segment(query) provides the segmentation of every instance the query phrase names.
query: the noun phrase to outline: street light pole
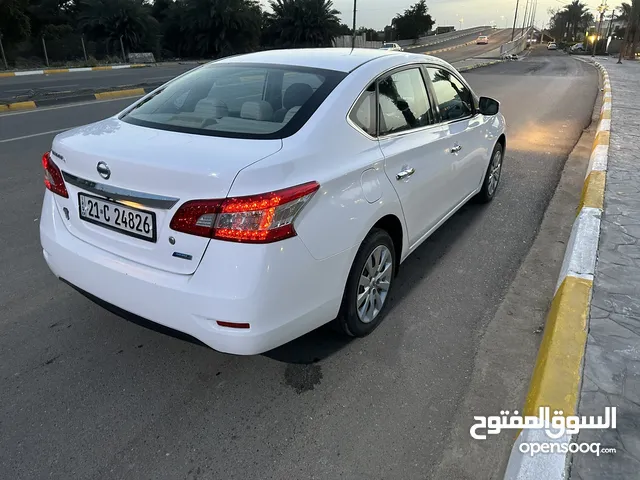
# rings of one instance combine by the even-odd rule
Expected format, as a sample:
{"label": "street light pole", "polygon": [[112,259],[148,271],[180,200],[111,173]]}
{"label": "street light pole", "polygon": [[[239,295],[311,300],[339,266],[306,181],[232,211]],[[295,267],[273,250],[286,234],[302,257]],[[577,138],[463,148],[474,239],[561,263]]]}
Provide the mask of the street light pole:
{"label": "street light pole", "polygon": [[357,0],[354,0],[353,13],[353,22],[352,41],[352,49],[356,48],[355,47],[356,26],[356,12]]}
{"label": "street light pole", "polygon": [[526,23],[528,19],[529,0],[527,0],[527,2],[525,8],[525,14],[524,14],[522,27],[523,33],[524,35],[524,31]]}
{"label": "street light pole", "polygon": [[515,12],[514,16],[514,20],[513,24],[511,41],[515,40],[514,39],[515,34],[515,30],[517,19],[519,4],[519,0],[517,0]]}

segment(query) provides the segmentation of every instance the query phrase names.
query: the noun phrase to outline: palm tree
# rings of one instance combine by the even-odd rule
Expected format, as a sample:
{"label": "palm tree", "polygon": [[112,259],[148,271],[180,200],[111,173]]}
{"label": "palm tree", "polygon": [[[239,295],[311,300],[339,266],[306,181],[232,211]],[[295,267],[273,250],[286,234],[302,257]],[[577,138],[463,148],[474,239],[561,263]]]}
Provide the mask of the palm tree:
{"label": "palm tree", "polygon": [[332,46],[334,40],[340,32],[340,21],[338,16],[340,12],[333,8],[332,0],[273,0],[269,2],[273,13],[267,13],[265,37],[278,47],[327,47]]}
{"label": "palm tree", "polygon": [[627,58],[630,60],[635,60],[636,53],[640,39],[640,0],[632,0],[632,4],[629,10],[629,19],[627,23],[628,26],[627,31],[627,40],[626,44],[627,50]]}
{"label": "palm tree", "polygon": [[572,3],[565,6],[568,20],[571,26],[572,40],[576,39],[579,29],[585,25],[587,19],[590,20],[594,17],[588,12],[588,7],[578,0],[573,0]]}
{"label": "palm tree", "polygon": [[188,0],[183,18],[182,30],[187,49],[192,55],[221,57],[236,53],[242,53],[257,48],[259,42],[261,22],[261,10],[259,4],[254,0]]}
{"label": "palm tree", "polygon": [[621,49],[620,58],[625,57],[631,60],[635,59],[635,54],[640,37],[640,0],[633,0],[632,4],[623,2],[620,8],[621,12],[619,19],[625,21],[624,36],[624,40]]}
{"label": "palm tree", "polygon": [[157,28],[158,24],[151,14],[149,7],[143,0],[86,0],[82,3],[79,18],[79,24],[81,29],[97,40],[102,40],[106,39],[108,47],[111,51],[116,51],[121,37],[126,51],[142,47],[150,34]]}

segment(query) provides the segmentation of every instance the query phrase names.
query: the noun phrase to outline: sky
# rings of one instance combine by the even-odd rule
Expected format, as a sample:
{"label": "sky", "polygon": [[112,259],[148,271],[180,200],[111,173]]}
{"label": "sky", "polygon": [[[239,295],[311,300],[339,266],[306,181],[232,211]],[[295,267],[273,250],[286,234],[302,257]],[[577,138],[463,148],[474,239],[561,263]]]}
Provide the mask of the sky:
{"label": "sky", "polygon": [[[426,0],[429,12],[436,21],[436,25],[453,25],[460,30],[460,17],[463,21],[462,28],[470,28],[475,26],[488,25],[494,22],[500,28],[511,27],[513,23],[515,8],[517,0]],[[358,28],[363,26],[380,30],[390,24],[391,20],[396,14],[402,12],[418,0],[357,0],[357,24]],[[536,17],[536,24],[540,27],[549,20],[548,8],[561,8],[572,0],[538,0],[538,7]],[[343,22],[352,26],[353,0],[333,0],[334,8],[340,11]],[[592,14],[597,15],[597,8],[601,0],[582,0],[591,10]],[[524,11],[527,0],[520,0],[518,25],[522,26]],[[610,7],[617,6],[622,2],[618,0],[608,0]]]}

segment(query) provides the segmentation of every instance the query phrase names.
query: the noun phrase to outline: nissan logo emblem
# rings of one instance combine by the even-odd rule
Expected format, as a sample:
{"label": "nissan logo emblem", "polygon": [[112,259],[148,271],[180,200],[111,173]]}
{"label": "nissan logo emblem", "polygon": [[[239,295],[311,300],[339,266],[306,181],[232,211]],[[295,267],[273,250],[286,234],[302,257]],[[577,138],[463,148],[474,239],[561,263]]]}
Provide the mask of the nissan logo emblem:
{"label": "nissan logo emblem", "polygon": [[107,164],[102,161],[97,164],[97,170],[101,177],[105,179],[109,179],[111,175],[111,171]]}

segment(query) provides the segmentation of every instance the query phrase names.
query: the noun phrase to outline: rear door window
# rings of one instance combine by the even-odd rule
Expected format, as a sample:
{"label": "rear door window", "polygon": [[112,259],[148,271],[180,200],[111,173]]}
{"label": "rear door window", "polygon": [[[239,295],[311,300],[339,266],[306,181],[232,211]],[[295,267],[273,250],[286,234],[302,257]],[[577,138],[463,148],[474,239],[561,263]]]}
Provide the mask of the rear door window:
{"label": "rear door window", "polygon": [[381,79],[378,83],[378,92],[380,115],[380,135],[395,133],[425,126],[432,124],[434,119],[422,73],[419,68],[415,67],[393,73]]}

